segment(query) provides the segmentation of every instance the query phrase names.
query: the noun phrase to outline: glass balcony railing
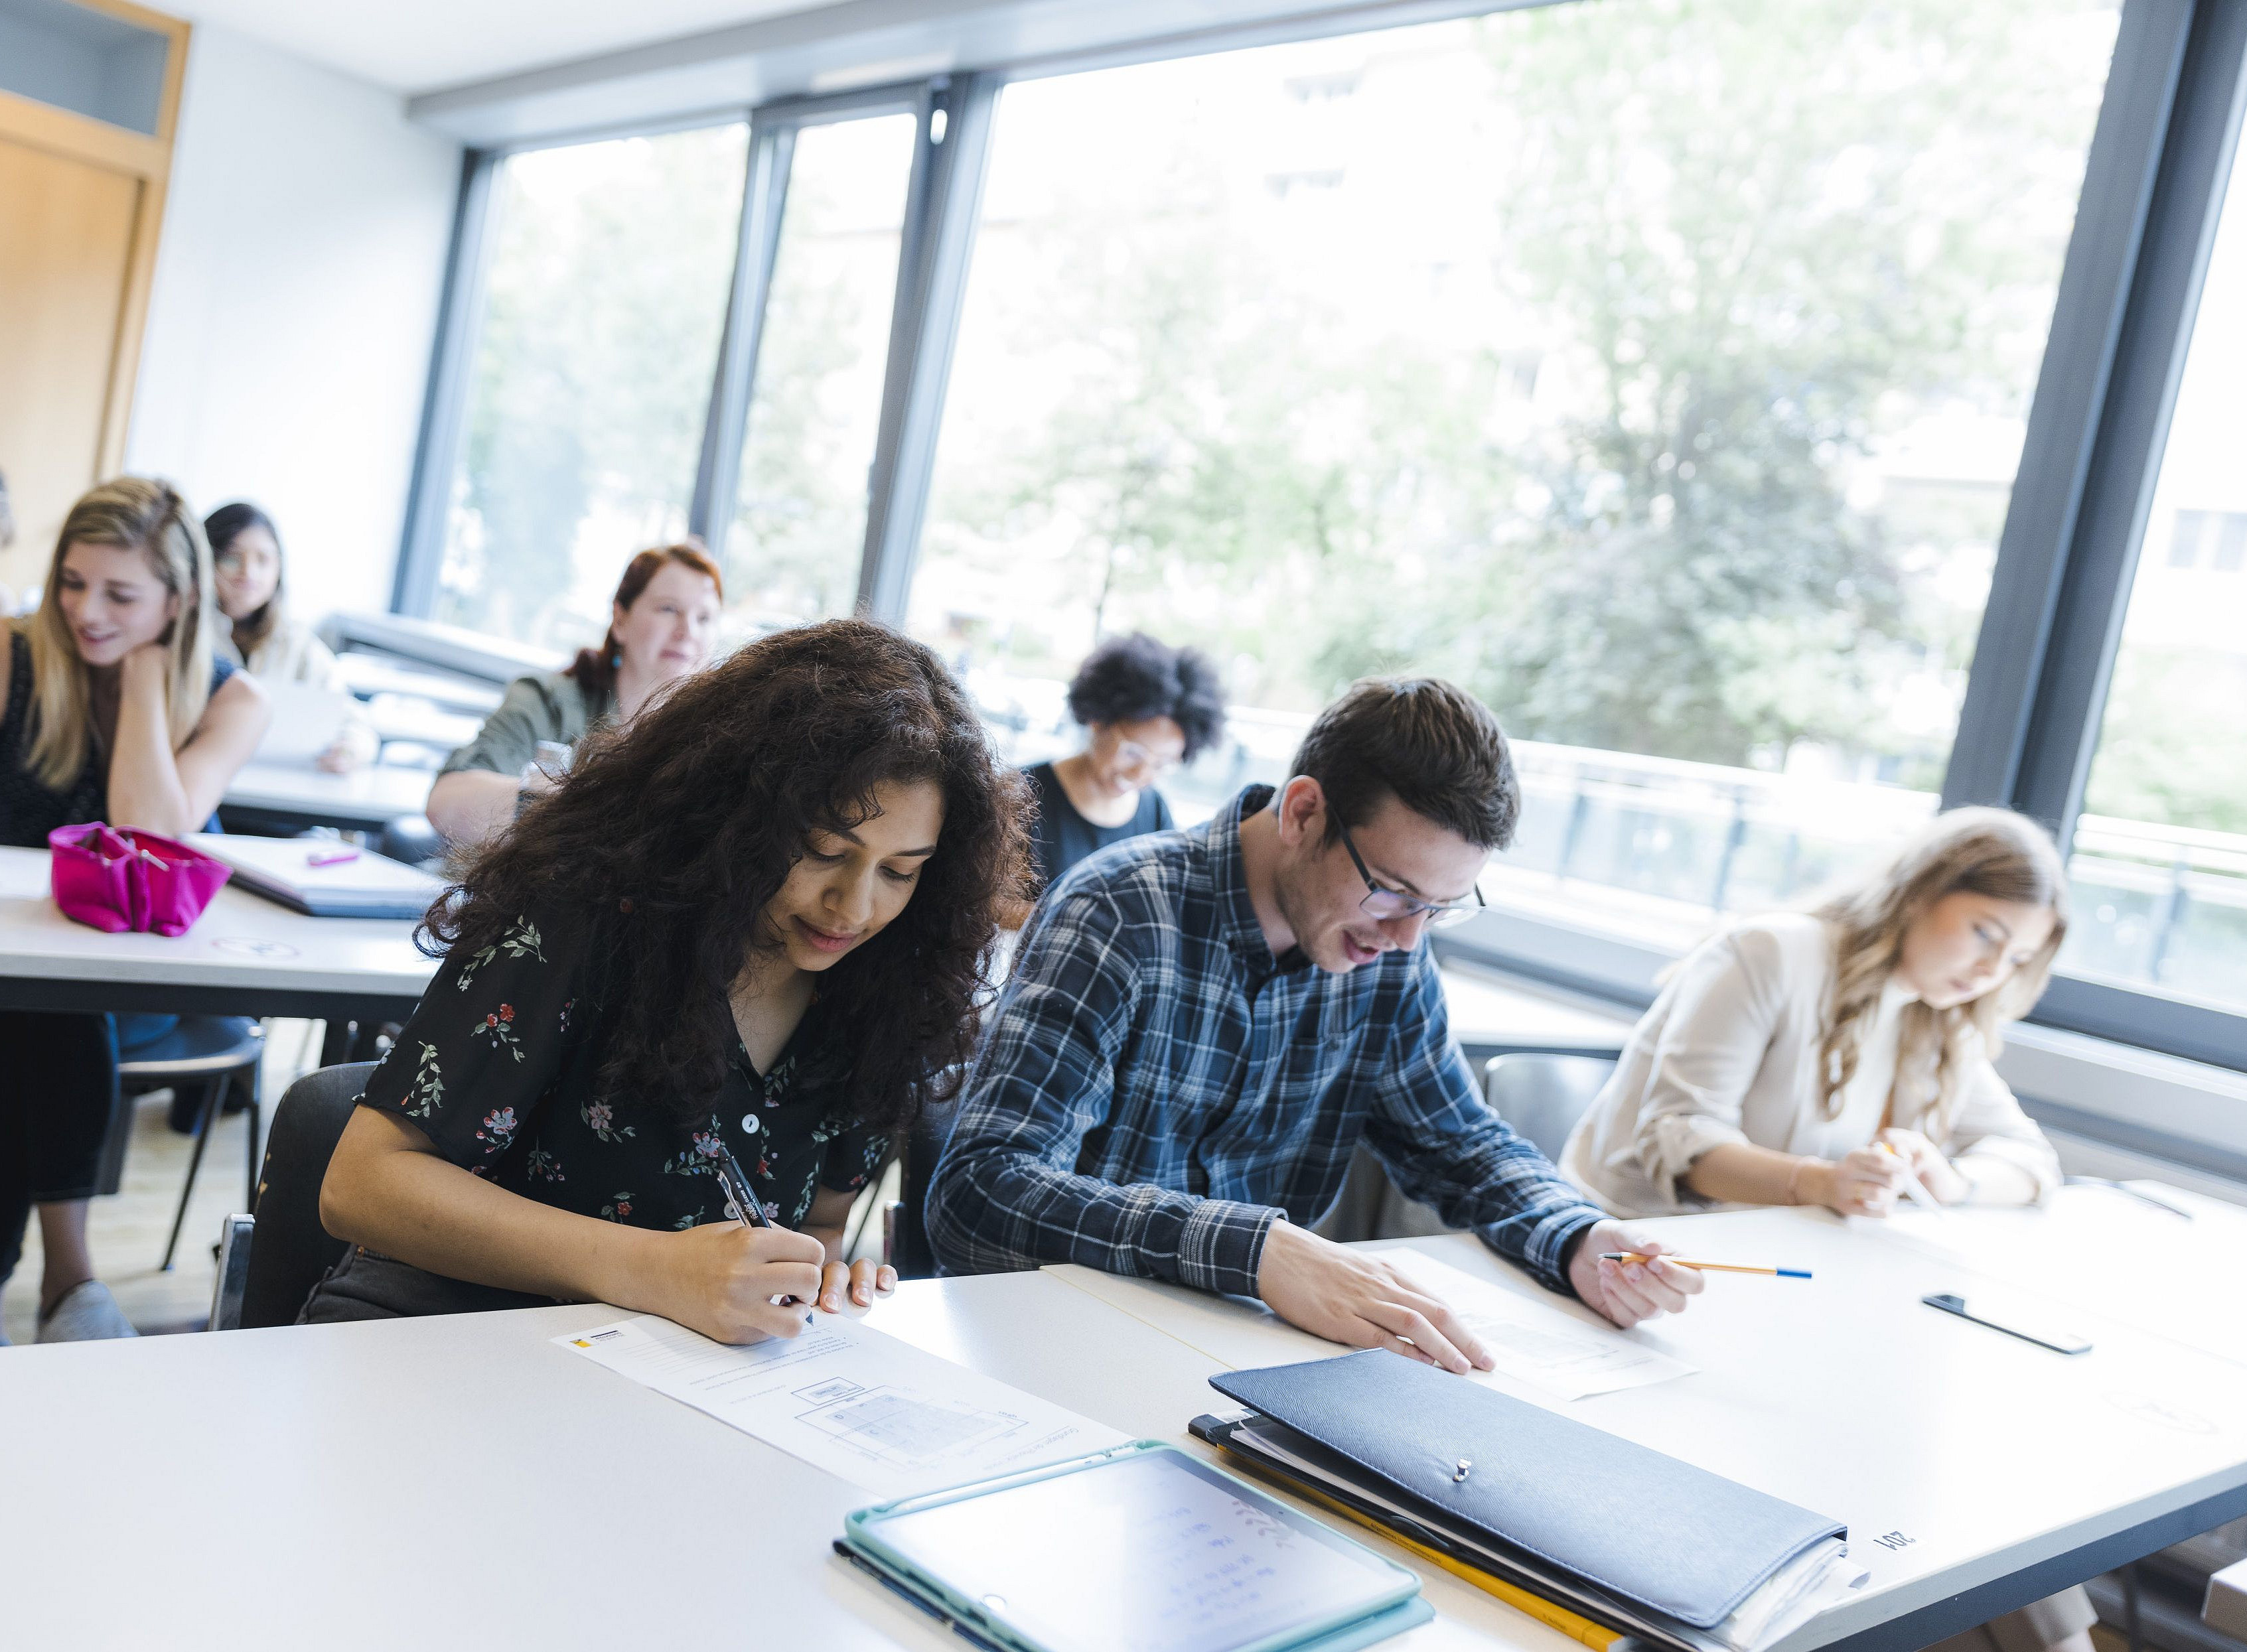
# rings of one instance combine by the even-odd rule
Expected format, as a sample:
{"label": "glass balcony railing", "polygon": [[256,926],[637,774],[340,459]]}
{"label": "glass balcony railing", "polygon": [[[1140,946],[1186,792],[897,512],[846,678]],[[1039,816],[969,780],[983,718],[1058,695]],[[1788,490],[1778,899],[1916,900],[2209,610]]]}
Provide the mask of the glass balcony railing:
{"label": "glass balcony railing", "polygon": [[[1520,741],[1513,746],[1524,790],[1523,814],[1513,847],[1494,860],[1482,887],[1492,903],[1682,951],[1706,934],[1717,918],[1800,905],[1875,860],[1936,811],[1935,793]],[[2062,966],[2068,973],[2230,1007],[2247,1007],[2247,836],[2084,816],[2078,822],[2070,870],[2075,915]],[[1235,707],[1221,744],[1165,782],[1164,790],[1182,823],[1202,820],[1246,783],[1279,783],[1310,720],[1306,716]],[[1033,763],[1074,748],[1062,684],[980,673],[972,683],[1003,754]]]}

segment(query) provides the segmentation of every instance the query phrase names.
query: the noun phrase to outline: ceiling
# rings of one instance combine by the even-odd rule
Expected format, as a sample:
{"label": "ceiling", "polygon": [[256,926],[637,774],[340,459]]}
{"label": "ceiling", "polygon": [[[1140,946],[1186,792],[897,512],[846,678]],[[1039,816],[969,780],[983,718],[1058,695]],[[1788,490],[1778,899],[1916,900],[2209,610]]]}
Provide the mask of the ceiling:
{"label": "ceiling", "polygon": [[298,56],[403,93],[416,93],[783,14],[818,10],[836,0],[156,0],[156,3],[190,20],[233,29]]}

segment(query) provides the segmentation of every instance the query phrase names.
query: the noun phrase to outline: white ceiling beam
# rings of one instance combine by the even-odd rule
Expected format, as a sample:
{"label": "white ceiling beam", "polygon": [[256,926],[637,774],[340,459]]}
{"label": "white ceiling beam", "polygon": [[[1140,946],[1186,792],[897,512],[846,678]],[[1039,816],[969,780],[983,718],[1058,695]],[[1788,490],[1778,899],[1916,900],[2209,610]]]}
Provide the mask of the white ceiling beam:
{"label": "white ceiling beam", "polygon": [[600,54],[416,96],[408,101],[410,117],[479,148],[510,147],[755,106],[783,98],[1093,53],[1151,56],[1192,48],[1195,40],[1267,31],[1274,38],[1330,32],[1504,8],[1509,0],[843,0],[839,3]]}

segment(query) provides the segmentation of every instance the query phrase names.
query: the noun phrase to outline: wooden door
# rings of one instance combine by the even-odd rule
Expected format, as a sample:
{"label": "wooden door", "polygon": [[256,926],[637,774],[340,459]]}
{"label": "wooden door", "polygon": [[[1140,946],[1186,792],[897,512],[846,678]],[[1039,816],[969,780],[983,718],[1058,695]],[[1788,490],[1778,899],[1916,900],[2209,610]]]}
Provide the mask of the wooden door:
{"label": "wooden door", "polygon": [[123,0],[70,0],[101,22],[89,39],[161,45],[161,85],[151,87],[133,71],[122,88],[107,78],[119,51],[73,58],[68,39],[0,92],[0,469],[9,485],[17,530],[14,546],[0,550],[0,580],[20,601],[39,590],[62,520],[79,495],[120,468],[190,35],[188,24]]}
{"label": "wooden door", "polygon": [[17,543],[0,560],[0,580],[26,597],[40,577],[69,505],[102,474],[128,297],[135,274],[135,241],[147,185],[141,178],[0,137],[0,474],[6,476],[17,528]]}

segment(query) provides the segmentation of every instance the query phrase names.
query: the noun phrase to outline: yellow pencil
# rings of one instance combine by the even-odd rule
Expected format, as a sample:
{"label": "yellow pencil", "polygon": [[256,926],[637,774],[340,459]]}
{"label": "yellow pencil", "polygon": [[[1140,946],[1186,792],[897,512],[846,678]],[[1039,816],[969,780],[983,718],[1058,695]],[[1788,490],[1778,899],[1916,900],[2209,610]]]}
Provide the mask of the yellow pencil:
{"label": "yellow pencil", "polygon": [[1803,1279],[1813,1278],[1810,1271],[1780,1267],[1729,1264],[1680,1258],[1665,1254],[1657,1259],[1630,1252],[1601,1253],[1601,1259],[1622,1262],[1647,1262],[1657,1259],[1695,1270]]}
{"label": "yellow pencil", "polygon": [[1383,1522],[1249,1456],[1227,1449],[1227,1453],[1253,1471],[1388,1539],[1596,1652],[1615,1652],[1630,1636],[1601,1624],[1398,1532]]}

